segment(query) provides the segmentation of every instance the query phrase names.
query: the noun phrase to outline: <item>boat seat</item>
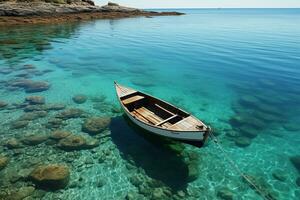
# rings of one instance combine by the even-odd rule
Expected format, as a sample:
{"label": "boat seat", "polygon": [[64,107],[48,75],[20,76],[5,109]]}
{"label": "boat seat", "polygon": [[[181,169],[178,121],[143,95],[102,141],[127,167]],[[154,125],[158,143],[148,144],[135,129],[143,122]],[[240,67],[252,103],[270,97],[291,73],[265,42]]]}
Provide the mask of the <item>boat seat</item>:
{"label": "boat seat", "polygon": [[145,107],[141,107],[137,109],[134,109],[135,113],[137,113],[140,119],[141,116],[142,118],[147,120],[149,122],[154,125],[162,121],[162,119],[146,108]]}
{"label": "boat seat", "polygon": [[160,126],[166,123],[172,119],[178,116],[179,115],[174,115],[164,120],[157,124],[156,125],[156,126]]}
{"label": "boat seat", "polygon": [[140,100],[146,98],[143,96],[137,95],[126,99],[122,101],[124,105],[128,105],[129,104]]}

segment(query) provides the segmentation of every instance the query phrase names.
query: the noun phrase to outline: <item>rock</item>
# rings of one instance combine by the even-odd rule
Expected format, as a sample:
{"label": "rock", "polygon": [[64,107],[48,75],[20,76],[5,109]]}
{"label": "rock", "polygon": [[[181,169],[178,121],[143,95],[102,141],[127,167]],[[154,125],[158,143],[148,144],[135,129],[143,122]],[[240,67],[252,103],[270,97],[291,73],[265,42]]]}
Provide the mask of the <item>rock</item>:
{"label": "rock", "polygon": [[71,135],[72,133],[68,131],[58,130],[56,131],[55,131],[50,134],[50,138],[55,140],[59,140],[67,137]]}
{"label": "rock", "polygon": [[259,100],[254,96],[250,95],[245,95],[244,97],[243,95],[239,101],[242,105],[249,106],[254,106],[258,104],[259,104]]}
{"label": "rock", "polygon": [[24,144],[33,146],[36,145],[40,144],[46,141],[49,137],[49,136],[41,134],[37,134],[39,135],[29,135],[25,137],[22,141]]}
{"label": "rock", "polygon": [[58,144],[58,147],[62,149],[67,151],[76,150],[81,150],[86,148],[86,139],[84,137],[77,135],[71,135],[65,138],[60,140]]}
{"label": "rock", "polygon": [[7,165],[9,161],[9,158],[5,156],[0,155],[0,170],[4,169]]}
{"label": "rock", "polygon": [[239,128],[242,135],[247,136],[245,137],[253,138],[257,137],[258,133],[257,133],[258,131],[254,129],[250,126],[246,125],[242,126]]}
{"label": "rock", "polygon": [[245,137],[241,136],[243,137],[237,137],[235,140],[235,144],[240,147],[246,147],[250,145],[251,143],[251,139],[247,137]]}
{"label": "rock", "polygon": [[65,105],[60,103],[55,103],[57,104],[49,104],[46,106],[46,110],[51,111],[52,110],[56,111],[65,109],[67,107]]}
{"label": "rock", "polygon": [[41,96],[30,96],[25,98],[25,102],[27,102],[32,105],[41,104],[45,104],[45,98]]}
{"label": "rock", "polygon": [[25,128],[29,123],[29,121],[25,120],[19,120],[15,121],[10,124],[10,128],[13,129],[18,129]]}
{"label": "rock", "polygon": [[75,95],[72,99],[75,103],[80,104],[82,104],[86,102],[87,98],[85,95],[79,94],[80,95]]}
{"label": "rock", "polygon": [[30,121],[40,118],[46,117],[48,113],[45,111],[35,111],[31,112],[28,112],[24,114],[21,116],[20,117],[18,120],[25,121]]}
{"label": "rock", "polygon": [[300,187],[300,177],[298,177],[296,181],[297,186]]}
{"label": "rock", "polygon": [[298,156],[294,156],[290,157],[290,160],[294,166],[298,171],[299,173],[300,171],[300,155],[296,155]]}
{"label": "rock", "polygon": [[188,181],[191,182],[196,181],[194,180],[198,179],[198,177],[199,175],[197,162],[192,162],[188,164]]}
{"label": "rock", "polygon": [[17,139],[14,138],[10,139],[6,142],[5,146],[10,149],[14,149],[22,147],[21,143],[17,140]]}
{"label": "rock", "polygon": [[97,178],[96,185],[98,187],[103,187],[106,183],[106,181],[102,178]]}
{"label": "rock", "polygon": [[165,200],[167,198],[165,194],[164,193],[164,192],[162,188],[155,188],[152,193],[152,198],[150,199],[157,200]]}
{"label": "rock", "polygon": [[225,188],[222,189],[218,191],[217,195],[220,199],[227,200],[232,200],[233,198],[233,194],[229,189]]}
{"label": "rock", "polygon": [[233,138],[239,137],[240,135],[240,133],[234,130],[231,130],[226,132],[226,136]]}
{"label": "rock", "polygon": [[111,121],[112,120],[108,117],[100,117],[96,118],[90,118],[85,121],[82,127],[82,131],[92,134],[95,134],[100,133],[108,127]]}
{"label": "rock", "polygon": [[294,122],[295,123],[291,122],[290,123],[286,123],[283,125],[284,129],[287,129],[285,130],[295,132],[300,130],[300,128],[299,124],[298,124]]}
{"label": "rock", "polygon": [[55,118],[51,118],[51,120],[50,118],[45,126],[47,127],[45,128],[54,129],[60,128],[63,124],[64,126],[63,120],[61,119]]}
{"label": "rock", "polygon": [[5,101],[0,101],[0,109],[5,107],[9,104],[8,103],[4,102]]}
{"label": "rock", "polygon": [[44,105],[28,105],[24,108],[24,112],[28,112],[39,111],[43,111],[47,110],[47,107]]}
{"label": "rock", "polygon": [[97,139],[89,138],[91,139],[87,139],[86,142],[86,148],[89,149],[96,147],[100,145],[100,141]]}
{"label": "rock", "polygon": [[282,170],[274,170],[272,174],[272,176],[276,179],[280,181],[284,181],[288,178],[287,177],[284,171]]}
{"label": "rock", "polygon": [[134,192],[130,192],[132,191],[128,192],[125,198],[127,200],[134,200],[138,199],[137,196],[139,195]]}
{"label": "rock", "polygon": [[26,79],[20,79],[22,80],[17,80],[11,83],[10,86],[15,87],[23,88],[27,94],[28,93],[41,92],[49,89],[50,88],[50,84],[44,81],[34,81]]}
{"label": "rock", "polygon": [[66,187],[69,181],[70,176],[70,172],[68,167],[64,165],[54,164],[51,164],[47,165],[42,165],[37,167],[33,170],[29,176],[30,179],[40,187],[45,189],[48,190],[53,190],[62,189]]}
{"label": "rock", "polygon": [[143,179],[139,174],[135,174],[134,176],[130,177],[129,182],[130,180],[131,184],[137,187],[142,184],[144,180]]}
{"label": "rock", "polygon": [[25,199],[25,198],[30,196],[34,193],[35,189],[34,187],[30,186],[24,186],[26,187],[22,187],[12,192],[11,193],[8,197],[7,199],[10,200],[21,200]]}
{"label": "rock", "polygon": [[56,115],[56,118],[67,119],[73,118],[77,118],[82,116],[84,112],[80,109],[73,108],[69,109],[68,109]]}

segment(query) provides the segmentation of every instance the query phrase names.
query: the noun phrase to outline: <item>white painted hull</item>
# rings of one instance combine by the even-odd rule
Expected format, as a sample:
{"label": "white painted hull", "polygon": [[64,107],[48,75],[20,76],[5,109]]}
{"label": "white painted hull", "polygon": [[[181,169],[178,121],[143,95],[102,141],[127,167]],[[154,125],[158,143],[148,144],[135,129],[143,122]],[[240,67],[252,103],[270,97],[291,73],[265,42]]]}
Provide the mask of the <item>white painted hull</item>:
{"label": "white painted hull", "polygon": [[204,132],[200,132],[177,131],[170,130],[157,128],[152,126],[150,126],[142,122],[135,118],[124,109],[123,109],[126,114],[130,119],[130,120],[138,126],[148,131],[164,137],[166,137],[179,140],[192,141],[203,141],[204,139]]}

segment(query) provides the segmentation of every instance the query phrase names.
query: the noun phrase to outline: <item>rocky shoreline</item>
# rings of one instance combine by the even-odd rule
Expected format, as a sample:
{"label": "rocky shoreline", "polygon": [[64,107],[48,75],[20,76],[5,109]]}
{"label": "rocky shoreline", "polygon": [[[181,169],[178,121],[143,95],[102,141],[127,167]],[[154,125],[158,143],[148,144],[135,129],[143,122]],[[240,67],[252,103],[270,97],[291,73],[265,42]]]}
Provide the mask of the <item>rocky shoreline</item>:
{"label": "rocky shoreline", "polygon": [[61,22],[66,22],[86,20],[95,19],[112,19],[130,17],[143,16],[147,17],[156,16],[181,15],[184,13],[174,12],[160,12],[146,11],[134,8],[126,7],[113,3],[109,3],[103,7],[95,6],[93,2],[88,0],[83,1],[78,1],[70,3],[50,3],[41,1],[27,2],[17,2],[5,1],[0,3],[0,26],[7,25],[32,24],[56,23]]}

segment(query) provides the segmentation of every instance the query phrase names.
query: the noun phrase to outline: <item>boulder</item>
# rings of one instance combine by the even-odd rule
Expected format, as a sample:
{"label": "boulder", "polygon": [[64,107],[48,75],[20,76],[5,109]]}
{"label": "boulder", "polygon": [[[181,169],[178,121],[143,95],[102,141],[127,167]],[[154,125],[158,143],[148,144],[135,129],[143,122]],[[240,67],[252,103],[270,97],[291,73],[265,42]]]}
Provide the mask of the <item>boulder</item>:
{"label": "boulder", "polygon": [[29,178],[39,187],[43,188],[47,190],[53,190],[62,189],[66,187],[69,181],[70,176],[70,172],[68,167],[64,165],[56,164],[50,164],[48,165],[42,165],[37,167],[30,173]]}
{"label": "boulder", "polygon": [[9,104],[8,103],[4,102],[5,101],[0,101],[0,109],[5,107]]}
{"label": "boulder", "polygon": [[233,198],[233,194],[229,189],[225,188],[222,189],[217,192],[217,196],[221,199],[226,200],[232,200]]}
{"label": "boulder", "polygon": [[50,138],[56,140],[60,140],[69,136],[72,134],[71,132],[62,130],[55,130],[57,131],[53,131],[50,135]]}
{"label": "boulder", "polygon": [[235,138],[235,144],[240,147],[246,147],[250,145],[251,143],[251,139],[247,137],[242,137],[244,136]]}
{"label": "boulder", "polygon": [[41,96],[29,96],[25,98],[25,102],[27,102],[32,105],[41,104],[45,104],[45,98]]}
{"label": "boulder", "polygon": [[68,151],[77,150],[81,150],[86,148],[86,139],[84,137],[77,135],[71,135],[65,138],[60,140],[58,144],[58,147],[64,150]]}
{"label": "boulder", "polygon": [[82,127],[82,131],[92,134],[95,134],[100,133],[108,127],[111,121],[112,120],[108,117],[99,117],[95,118],[90,118],[85,121]]}
{"label": "boulder", "polygon": [[1,155],[0,156],[0,170],[4,169],[7,165],[9,161],[9,158],[5,156]]}
{"label": "boulder", "polygon": [[47,110],[47,107],[44,105],[26,105],[28,106],[24,107],[24,112],[28,112],[39,111],[43,111]]}
{"label": "boulder", "polygon": [[34,81],[27,79],[18,79],[20,80],[16,80],[10,83],[10,86],[15,87],[23,88],[27,94],[28,93],[41,92],[49,89],[50,88],[50,84],[48,82],[42,81]]}
{"label": "boulder", "polygon": [[65,105],[60,103],[55,103],[57,104],[50,104],[46,105],[46,110],[51,111],[53,110],[54,111],[62,110],[66,108],[66,106]]}
{"label": "boulder", "polygon": [[190,162],[188,165],[188,181],[191,182],[195,181],[198,177],[199,175],[197,162]]}
{"label": "boulder", "polygon": [[161,188],[155,188],[152,193],[151,199],[154,200],[165,200],[167,198],[165,194],[164,193],[163,189]]}
{"label": "boulder", "polygon": [[300,155],[296,155],[298,156],[294,156],[290,157],[290,160],[294,166],[298,171],[299,173],[300,171]]}
{"label": "boulder", "polygon": [[29,135],[25,137],[22,141],[24,144],[33,146],[36,145],[40,144],[46,141],[49,137],[48,135],[38,134],[36,135]]}
{"label": "boulder", "polygon": [[67,119],[74,118],[78,118],[82,116],[84,112],[80,109],[75,108],[71,108],[71,109],[64,110],[63,112],[57,114],[56,117],[56,118],[65,119],[65,120]]}
{"label": "boulder", "polygon": [[252,126],[245,125],[243,126],[242,126],[239,128],[242,135],[247,136],[245,137],[253,138],[257,137],[258,133],[258,131],[253,128],[252,127]]}
{"label": "boulder", "polygon": [[82,104],[86,102],[87,98],[85,95],[79,94],[80,95],[75,95],[72,99],[75,103],[80,104]]}
{"label": "boulder", "polygon": [[64,126],[64,123],[62,119],[56,118],[52,118],[48,120],[47,124],[45,124],[46,128],[53,129],[57,129],[61,127],[63,124]]}

